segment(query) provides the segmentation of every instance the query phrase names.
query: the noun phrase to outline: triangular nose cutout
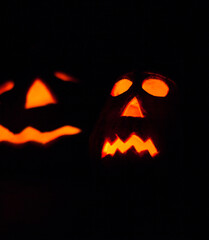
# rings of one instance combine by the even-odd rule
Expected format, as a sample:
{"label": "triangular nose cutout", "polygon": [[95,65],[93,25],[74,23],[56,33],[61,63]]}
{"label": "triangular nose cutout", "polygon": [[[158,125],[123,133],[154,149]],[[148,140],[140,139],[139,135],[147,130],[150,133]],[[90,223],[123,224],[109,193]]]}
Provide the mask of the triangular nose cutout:
{"label": "triangular nose cutout", "polygon": [[49,104],[54,104],[58,102],[56,100],[50,91],[47,87],[40,79],[36,79],[32,85],[29,89],[27,93],[26,98],[25,109],[28,109],[38,107],[45,106]]}
{"label": "triangular nose cutout", "polygon": [[127,105],[122,114],[121,115],[121,116],[132,117],[137,117],[144,118],[144,116],[142,112],[138,101],[136,97],[134,97]]}

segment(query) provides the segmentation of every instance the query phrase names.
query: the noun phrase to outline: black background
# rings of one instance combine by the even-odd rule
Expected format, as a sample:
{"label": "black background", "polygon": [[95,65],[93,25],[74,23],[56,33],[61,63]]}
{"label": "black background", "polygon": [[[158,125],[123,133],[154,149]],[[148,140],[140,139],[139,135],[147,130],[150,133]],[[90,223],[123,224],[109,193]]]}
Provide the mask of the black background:
{"label": "black background", "polygon": [[[1,7],[3,19],[1,30],[1,84],[9,79],[14,80],[19,89],[26,89],[34,77],[43,74],[44,76],[56,70],[62,70],[80,79],[80,97],[78,89],[79,108],[77,123],[85,128],[83,137],[81,141],[84,146],[87,161],[91,161],[87,158],[87,140],[105,100],[118,76],[143,66],[150,67],[168,76],[176,82],[181,94],[182,129],[184,134],[184,145],[182,152],[184,161],[182,165],[185,171],[185,185],[184,198],[185,206],[182,227],[178,237],[184,238],[187,234],[207,230],[206,226],[208,222],[207,211],[207,166],[207,155],[203,155],[205,145],[198,147],[203,138],[201,126],[206,127],[208,103],[206,83],[208,78],[207,66],[208,62],[208,33],[207,6],[199,1],[191,1],[184,5],[175,1],[108,1],[80,1],[29,1],[25,4],[21,1],[7,1],[7,6]],[[44,178],[38,174],[29,181],[28,176],[19,180],[10,171],[5,178],[1,176],[1,199],[3,212],[1,220],[1,232],[7,235],[27,234],[29,238],[46,234],[44,239],[50,239],[55,233],[59,236],[70,235],[69,224],[75,231],[73,238],[92,239],[97,231],[91,212],[93,208],[92,203],[90,173],[77,182],[73,189],[75,196],[73,202],[79,208],[84,202],[77,199],[86,198],[82,220],[77,209],[74,220],[69,220],[70,209],[67,202],[70,197],[68,190],[70,180],[66,170],[59,167],[59,173],[54,177],[48,177]],[[7,161],[4,154],[1,159],[1,163]],[[62,167],[71,167],[70,162]],[[40,213],[43,209],[44,218]],[[27,210],[34,208],[34,212]],[[28,204],[22,204],[25,200]]]}

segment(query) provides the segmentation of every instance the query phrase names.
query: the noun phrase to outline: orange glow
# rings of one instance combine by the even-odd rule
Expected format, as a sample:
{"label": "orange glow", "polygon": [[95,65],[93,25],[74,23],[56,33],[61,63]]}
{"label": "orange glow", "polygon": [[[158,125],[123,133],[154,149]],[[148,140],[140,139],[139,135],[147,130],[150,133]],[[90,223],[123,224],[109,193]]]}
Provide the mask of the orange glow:
{"label": "orange glow", "polygon": [[133,83],[128,79],[122,79],[120,80],[114,84],[114,85],[111,92],[111,96],[115,96],[114,97],[119,95],[125,92],[130,88]]}
{"label": "orange glow", "polygon": [[113,156],[116,152],[118,150],[122,153],[124,153],[132,147],[134,147],[137,153],[139,153],[147,150],[152,157],[154,157],[158,152],[154,144],[150,138],[144,142],[143,140],[134,133],[132,133],[128,139],[124,142],[117,136],[116,140],[112,143],[110,143],[107,139],[103,145],[101,157],[103,158],[107,155],[109,155]]}
{"label": "orange glow", "polygon": [[9,91],[14,88],[14,82],[12,81],[8,81],[6,82],[1,85],[0,86],[0,95],[4,93],[5,92]]}
{"label": "orange glow", "polygon": [[25,109],[27,109],[44,106],[50,104],[56,104],[57,102],[50,91],[47,87],[40,79],[36,79],[31,86],[27,93],[26,98]]}
{"label": "orange glow", "polygon": [[71,126],[67,125],[59,128],[55,130],[47,132],[41,132],[38,130],[30,126],[27,127],[19,133],[15,134],[6,128],[4,126],[0,125],[0,142],[7,142],[15,144],[21,144],[26,143],[31,141],[43,144],[45,144],[61,136],[68,135],[73,135],[77,134],[81,132],[81,129]]}
{"label": "orange glow", "polygon": [[122,114],[121,115],[121,116],[132,117],[139,117],[144,118],[144,116],[141,109],[138,101],[136,97],[134,97],[127,105]]}
{"label": "orange glow", "polygon": [[145,80],[142,84],[142,88],[148,93],[154,96],[160,97],[164,97],[168,94],[169,90],[169,88],[167,84],[163,81],[159,79],[149,79]]}
{"label": "orange glow", "polygon": [[77,80],[73,77],[63,72],[55,72],[54,75],[59,79],[63,81],[77,82]]}

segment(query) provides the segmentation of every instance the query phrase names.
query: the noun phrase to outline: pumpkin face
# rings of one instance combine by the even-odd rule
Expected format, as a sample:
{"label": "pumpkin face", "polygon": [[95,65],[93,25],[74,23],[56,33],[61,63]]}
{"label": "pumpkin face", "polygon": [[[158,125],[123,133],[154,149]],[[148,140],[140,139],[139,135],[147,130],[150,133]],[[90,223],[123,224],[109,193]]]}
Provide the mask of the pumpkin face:
{"label": "pumpkin face", "polygon": [[[60,128],[50,131],[42,132],[35,128],[31,126],[26,127],[19,133],[14,133],[12,132],[4,126],[0,124],[0,142],[6,142],[14,144],[22,144],[33,141],[37,143],[46,144],[51,141],[56,139],[61,136],[70,135],[74,135],[80,133],[81,129],[69,125],[58,127]],[[30,87],[26,95],[26,99],[24,108],[29,109],[41,107],[46,106],[50,104],[57,104],[58,102],[44,82],[40,79],[36,78]],[[3,94],[3,93],[11,90],[14,86],[14,82],[11,81],[3,83],[0,87],[0,93]]]}
{"label": "pumpkin face", "polygon": [[80,95],[82,95],[78,80],[64,72],[55,72],[48,74],[38,74],[38,76],[31,75],[26,77],[16,75],[17,79],[1,81],[0,86],[0,147],[3,155],[1,162],[2,165],[7,167],[18,163],[21,169],[27,169],[26,164],[30,169],[47,168],[47,164],[51,162],[49,168],[54,164],[62,161],[62,155],[66,160],[66,148],[69,152],[68,157],[70,160],[76,157],[78,150],[79,140],[83,127],[81,120]]}
{"label": "pumpkin face", "polygon": [[128,156],[137,160],[152,159],[162,156],[166,153],[168,145],[166,145],[171,143],[170,139],[172,129],[171,126],[175,123],[176,105],[176,87],[173,81],[157,73],[143,72],[142,73],[137,72],[133,73],[129,73],[122,76],[116,81],[110,93],[110,96],[101,114],[91,137],[90,142],[91,151],[96,158],[106,159],[119,158],[124,156],[126,159]]}

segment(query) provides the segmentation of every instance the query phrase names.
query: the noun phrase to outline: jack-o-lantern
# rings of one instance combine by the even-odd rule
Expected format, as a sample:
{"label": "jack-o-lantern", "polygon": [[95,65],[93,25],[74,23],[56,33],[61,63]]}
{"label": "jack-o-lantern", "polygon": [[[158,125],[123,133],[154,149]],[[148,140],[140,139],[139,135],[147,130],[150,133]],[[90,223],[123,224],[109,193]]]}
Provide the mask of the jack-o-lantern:
{"label": "jack-o-lantern", "polygon": [[[112,230],[118,232],[122,229],[129,232],[142,232],[147,230],[150,232],[161,225],[165,227],[176,226],[173,222],[178,221],[178,212],[177,210],[180,185],[181,180],[179,180],[181,165],[176,157],[179,153],[178,146],[181,136],[179,133],[178,117],[178,94],[176,83],[172,80],[158,73],[134,71],[119,77],[113,85],[110,95],[101,113],[94,129],[90,137],[90,152],[95,168],[96,179],[95,183],[95,187],[101,200],[98,204],[98,209],[105,208],[102,218],[99,214],[98,219],[106,219],[103,224],[105,230],[110,225]],[[166,223],[170,221],[171,225]]]}
{"label": "jack-o-lantern", "polygon": [[154,159],[165,155],[173,141],[171,132],[175,131],[174,129],[176,118],[176,105],[177,93],[176,84],[168,78],[156,73],[146,72],[134,72],[123,75],[119,78],[114,85],[110,93],[110,96],[101,114],[91,137],[90,142],[91,154],[98,159],[102,159],[102,163],[109,162],[113,162],[113,159],[125,158],[125,161],[132,159],[142,162],[146,159],[154,161]]}
{"label": "jack-o-lantern", "polygon": [[[34,142],[44,144],[46,144],[57,138],[61,136],[70,135],[74,135],[80,133],[81,131],[80,129],[69,125],[63,126],[51,131],[42,132],[33,127],[29,126],[25,128],[19,133],[14,133],[2,125],[0,125],[0,142],[6,142],[14,144],[23,144],[29,142]],[[56,104],[57,101],[50,91],[41,79],[35,79],[35,80],[29,89],[26,96],[25,109],[29,109],[34,108],[41,107],[45,106],[49,104]],[[0,92],[3,93],[10,90],[14,87],[14,82],[9,81],[3,84],[0,88]]]}
{"label": "jack-o-lantern", "polygon": [[[89,172],[86,150],[88,139],[86,132],[86,127],[88,123],[88,117],[86,113],[86,100],[83,82],[77,77],[75,78],[62,69],[58,71],[53,67],[49,69],[50,64],[46,70],[35,68],[19,72],[17,71],[12,72],[8,78],[7,72],[0,82],[0,150],[1,154],[0,163],[0,183],[3,213],[0,217],[1,224],[14,232],[17,226],[17,231],[25,233],[25,231],[34,232],[42,231],[48,234],[54,226],[61,231],[66,227],[70,232],[79,221],[79,227],[82,227],[82,217],[78,213],[81,207],[85,208],[86,197],[82,197],[87,193],[85,188],[88,183],[88,176]],[[82,196],[80,201],[78,201],[78,193]],[[74,71],[73,75],[77,76]]]}
{"label": "jack-o-lantern", "polygon": [[5,79],[1,80],[0,89],[0,148],[2,153],[2,157],[0,161],[2,174],[6,174],[9,169],[18,172],[23,172],[27,174],[28,169],[33,170],[41,169],[47,172],[53,165],[55,170],[63,165],[64,162],[73,164],[74,158],[80,159],[77,155],[79,152],[80,138],[82,134],[83,127],[81,119],[82,109],[80,106],[81,101],[82,91],[77,79],[66,73],[61,71],[55,71],[51,73],[36,74],[32,73],[21,77],[17,74],[12,80]]}

